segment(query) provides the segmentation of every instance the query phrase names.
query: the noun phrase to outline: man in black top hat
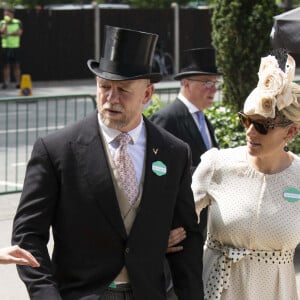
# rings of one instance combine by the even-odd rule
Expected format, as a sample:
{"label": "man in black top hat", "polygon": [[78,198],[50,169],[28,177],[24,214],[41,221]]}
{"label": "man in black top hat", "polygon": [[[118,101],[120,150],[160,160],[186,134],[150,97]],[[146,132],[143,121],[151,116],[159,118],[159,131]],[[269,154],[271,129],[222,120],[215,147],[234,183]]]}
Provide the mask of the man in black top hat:
{"label": "man in black top hat", "polygon": [[[190,146],[192,153],[192,173],[200,162],[200,156],[206,151],[212,147],[219,147],[214,134],[214,130],[212,125],[203,113],[204,110],[210,107],[213,103],[214,97],[219,85],[218,76],[220,75],[216,68],[215,59],[215,50],[212,48],[196,48],[184,51],[182,57],[182,66],[179,73],[174,76],[174,79],[181,81],[181,88],[177,97],[174,101],[151,116],[150,120],[159,125],[167,130],[177,137],[184,141]],[[202,210],[200,227],[205,237],[205,232],[207,217],[207,211]]]}
{"label": "man in black top hat", "polygon": [[[158,35],[121,28],[107,26],[104,49],[100,61],[88,60],[88,67],[96,75],[98,110],[83,120],[36,141],[27,169],[22,196],[14,221],[12,244],[18,244],[34,254],[42,267],[35,269],[19,267],[20,278],[25,282],[31,299],[102,300],[163,300],[167,298],[165,287],[164,264],[170,229],[180,226],[184,227],[188,237],[182,242],[183,251],[167,255],[171,267],[175,290],[179,299],[203,300],[202,275],[202,238],[198,228],[192,192],[190,167],[191,163],[190,149],[186,144],[142,116],[143,107],[150,99],[154,89],[153,84],[161,79],[161,74],[151,73],[151,64]],[[51,260],[47,250],[50,226],[53,230],[54,248]]]}
{"label": "man in black top hat", "polygon": [[199,113],[210,107],[213,103],[215,94],[219,86],[218,75],[220,75],[217,70],[215,63],[215,51],[211,48],[198,48],[183,51],[183,63],[180,72],[174,76],[174,79],[181,81],[181,89],[176,99],[172,103],[161,109],[152,116],[150,120],[163,127],[176,136],[188,143],[192,151],[192,168],[196,168],[200,161],[200,156],[206,151],[212,147],[217,147],[217,142],[214,135],[214,131],[212,125],[206,117],[204,119],[205,122],[201,129]]}

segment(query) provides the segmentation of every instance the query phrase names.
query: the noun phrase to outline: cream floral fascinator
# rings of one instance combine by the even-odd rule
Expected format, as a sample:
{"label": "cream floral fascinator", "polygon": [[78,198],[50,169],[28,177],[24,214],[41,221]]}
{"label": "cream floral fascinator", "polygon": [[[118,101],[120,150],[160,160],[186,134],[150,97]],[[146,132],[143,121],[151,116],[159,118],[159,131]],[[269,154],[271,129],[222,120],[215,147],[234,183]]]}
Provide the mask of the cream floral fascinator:
{"label": "cream floral fascinator", "polygon": [[280,111],[294,102],[297,102],[297,98],[293,91],[295,71],[296,64],[293,58],[284,51],[281,50],[277,56],[271,55],[261,58],[260,68],[258,74],[259,80],[257,86],[250,94],[247,98],[244,105],[244,113],[249,115],[258,114],[266,118],[275,118],[275,111],[276,107]]}

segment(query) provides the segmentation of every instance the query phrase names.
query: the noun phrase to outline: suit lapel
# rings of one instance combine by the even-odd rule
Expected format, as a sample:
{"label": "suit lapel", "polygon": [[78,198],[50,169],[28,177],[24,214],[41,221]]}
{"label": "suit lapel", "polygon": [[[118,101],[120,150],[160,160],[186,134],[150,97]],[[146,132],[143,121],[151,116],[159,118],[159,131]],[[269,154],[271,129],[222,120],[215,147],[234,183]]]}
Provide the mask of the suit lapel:
{"label": "suit lapel", "polygon": [[[138,213],[137,214],[131,232],[134,232],[134,227],[139,226],[139,227],[145,225],[144,220],[148,218],[148,212],[152,210],[154,206],[160,206],[161,197],[157,196],[162,192],[163,187],[166,183],[166,176],[160,176],[156,175],[153,171],[153,164],[158,162],[162,162],[166,167],[166,172],[168,172],[168,167],[170,164],[170,154],[167,149],[170,149],[170,146],[166,147],[164,140],[161,135],[152,124],[145,118],[144,118],[146,129],[147,139],[146,146],[145,169],[145,174],[144,183],[141,201]],[[146,215],[143,213],[146,212]]]}
{"label": "suit lapel", "polygon": [[74,143],[73,148],[77,158],[77,163],[79,164],[82,175],[88,183],[88,190],[85,192],[91,195],[90,196],[94,198],[95,202],[100,208],[107,219],[125,240],[127,236],[121,215],[115,191],[103,144],[100,136],[97,115],[88,119],[86,123],[82,128],[82,134],[79,134],[78,140]]}

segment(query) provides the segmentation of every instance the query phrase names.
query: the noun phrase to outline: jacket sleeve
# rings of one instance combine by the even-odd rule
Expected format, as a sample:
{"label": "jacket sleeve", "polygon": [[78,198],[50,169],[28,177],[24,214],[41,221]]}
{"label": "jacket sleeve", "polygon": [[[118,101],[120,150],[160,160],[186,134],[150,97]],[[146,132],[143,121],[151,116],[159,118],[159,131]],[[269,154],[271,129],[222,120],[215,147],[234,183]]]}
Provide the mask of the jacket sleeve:
{"label": "jacket sleeve", "polygon": [[191,162],[191,157],[189,148],[187,145],[187,156],[185,170],[180,185],[174,213],[173,228],[183,226],[187,233],[187,238],[182,243],[183,251],[169,254],[167,255],[170,265],[172,273],[174,288],[179,300],[196,300],[203,299],[202,266],[203,240],[197,223],[197,219],[191,186],[191,174],[190,170]]}
{"label": "jacket sleeve", "polygon": [[38,268],[33,268],[26,266],[18,266],[18,272],[21,279],[25,284],[29,293],[30,299],[46,299],[57,300],[61,299],[52,272],[52,267],[50,258],[47,247],[51,222],[54,217],[54,211],[56,204],[59,191],[59,184],[45,146],[42,139],[38,139],[34,145],[31,157],[27,167],[23,190],[18,208],[15,216],[13,225],[12,244],[17,244],[29,251],[36,257],[41,266]]}

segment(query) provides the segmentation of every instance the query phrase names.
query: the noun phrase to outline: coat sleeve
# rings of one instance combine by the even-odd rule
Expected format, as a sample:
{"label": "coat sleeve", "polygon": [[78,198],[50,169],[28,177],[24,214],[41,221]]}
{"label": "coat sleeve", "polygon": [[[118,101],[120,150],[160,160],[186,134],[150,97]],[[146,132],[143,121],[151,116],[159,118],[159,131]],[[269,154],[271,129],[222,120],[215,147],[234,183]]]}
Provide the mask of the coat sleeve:
{"label": "coat sleeve", "polygon": [[53,218],[59,190],[59,184],[45,146],[42,139],[38,139],[34,145],[31,157],[27,167],[23,190],[18,208],[15,216],[13,225],[12,244],[17,244],[29,251],[36,257],[41,266],[38,268],[33,268],[26,266],[18,266],[18,272],[21,279],[25,284],[29,293],[30,299],[46,299],[57,300],[61,299],[52,272],[52,268],[47,246],[49,239],[49,232],[51,223]]}
{"label": "coat sleeve", "polygon": [[210,199],[207,194],[214,172],[215,167],[215,162],[217,158],[218,152],[218,148],[213,148],[205,152],[201,157],[201,162],[198,166],[193,174],[192,181],[192,188],[198,216],[203,208],[210,205]]}
{"label": "coat sleeve", "polygon": [[179,190],[174,213],[173,228],[183,226],[187,233],[187,238],[182,243],[183,247],[183,251],[175,253],[168,254],[167,257],[169,261],[172,273],[174,288],[179,300],[196,300],[203,299],[202,267],[203,241],[197,222],[197,217],[191,187],[191,174],[190,170],[191,162],[191,157],[189,147],[187,146],[186,164],[183,176],[180,183]]}

